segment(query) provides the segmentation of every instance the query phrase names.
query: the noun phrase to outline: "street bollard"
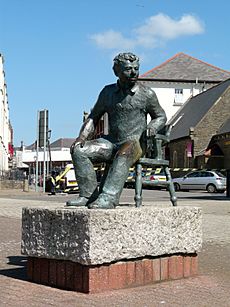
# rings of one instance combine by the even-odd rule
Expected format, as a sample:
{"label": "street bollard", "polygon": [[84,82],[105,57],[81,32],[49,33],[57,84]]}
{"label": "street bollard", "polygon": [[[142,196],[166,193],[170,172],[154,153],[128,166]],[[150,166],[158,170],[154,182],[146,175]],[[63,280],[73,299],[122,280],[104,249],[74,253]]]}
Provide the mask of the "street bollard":
{"label": "street bollard", "polygon": [[28,179],[24,179],[23,182],[23,192],[28,192],[29,190],[29,188]]}
{"label": "street bollard", "polygon": [[226,197],[228,197],[229,199],[230,195],[230,169],[227,169],[226,172]]}

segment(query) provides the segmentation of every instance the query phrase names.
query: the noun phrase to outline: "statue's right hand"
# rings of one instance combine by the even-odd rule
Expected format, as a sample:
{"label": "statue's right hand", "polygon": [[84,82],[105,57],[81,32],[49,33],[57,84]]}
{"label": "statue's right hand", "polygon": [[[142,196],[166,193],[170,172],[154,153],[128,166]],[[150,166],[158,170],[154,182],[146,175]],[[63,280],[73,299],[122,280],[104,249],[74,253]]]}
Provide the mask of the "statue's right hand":
{"label": "statue's right hand", "polygon": [[70,148],[70,153],[73,154],[74,150],[74,148],[78,146],[83,147],[85,143],[85,140],[80,137],[76,138],[76,139],[73,143]]}

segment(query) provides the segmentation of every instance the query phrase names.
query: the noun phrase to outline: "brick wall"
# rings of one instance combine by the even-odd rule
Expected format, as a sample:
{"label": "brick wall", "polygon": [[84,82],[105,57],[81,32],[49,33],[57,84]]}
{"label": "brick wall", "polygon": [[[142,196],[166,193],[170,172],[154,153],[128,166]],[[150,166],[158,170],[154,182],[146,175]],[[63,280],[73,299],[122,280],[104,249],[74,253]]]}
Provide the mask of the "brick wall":
{"label": "brick wall", "polygon": [[[230,151],[230,147],[225,146],[223,139],[220,146],[224,153],[225,158],[210,158],[207,162],[207,166],[204,158],[200,159],[199,160],[198,155],[202,156],[202,152],[207,148],[209,143],[212,138],[223,124],[229,117],[230,111],[230,87],[224,93],[215,103],[210,109],[199,123],[194,128],[194,146],[193,150],[194,158],[186,158],[185,152],[187,143],[190,139],[189,137],[177,140],[171,141],[169,145],[170,151],[170,167],[176,167],[180,168],[191,167],[189,168],[195,167],[199,168],[199,167],[224,168],[230,168],[230,163],[229,159]],[[177,161],[173,158],[174,156],[173,152],[177,152]]]}
{"label": "brick wall", "polygon": [[197,156],[199,152],[200,152],[205,149],[206,149],[212,137],[216,134],[218,130],[229,117],[230,111],[230,88],[228,88],[207,113],[196,127],[194,127],[194,156]]}
{"label": "brick wall", "polygon": [[9,189],[23,189],[24,185],[24,181],[14,180],[0,180],[0,190]]}
{"label": "brick wall", "polygon": [[196,253],[192,254],[168,255],[160,257],[139,259],[107,264],[90,266],[83,265],[69,261],[41,258],[37,258],[29,257],[27,264],[27,273],[28,279],[34,282],[68,290],[77,291],[85,293],[93,293],[105,291],[146,285],[151,283],[190,277],[198,274],[198,257]]}
{"label": "brick wall", "polygon": [[[186,153],[187,143],[191,141],[189,137],[181,139],[180,139],[173,141],[171,141],[169,145],[170,153],[170,167],[173,168],[189,168],[194,167],[194,159],[192,158],[188,158],[186,155]],[[176,154],[177,158],[175,160],[175,156]]]}

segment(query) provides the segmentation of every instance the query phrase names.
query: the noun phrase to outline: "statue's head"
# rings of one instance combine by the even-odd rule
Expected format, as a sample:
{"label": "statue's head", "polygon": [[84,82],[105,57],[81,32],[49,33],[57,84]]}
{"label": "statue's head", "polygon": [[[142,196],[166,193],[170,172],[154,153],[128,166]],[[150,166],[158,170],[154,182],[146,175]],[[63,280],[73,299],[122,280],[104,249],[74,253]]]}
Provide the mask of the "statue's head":
{"label": "statue's head", "polygon": [[134,85],[139,75],[139,58],[135,55],[132,53],[120,53],[114,58],[114,62],[113,69],[115,74],[119,79],[122,84],[126,84],[131,86]]}

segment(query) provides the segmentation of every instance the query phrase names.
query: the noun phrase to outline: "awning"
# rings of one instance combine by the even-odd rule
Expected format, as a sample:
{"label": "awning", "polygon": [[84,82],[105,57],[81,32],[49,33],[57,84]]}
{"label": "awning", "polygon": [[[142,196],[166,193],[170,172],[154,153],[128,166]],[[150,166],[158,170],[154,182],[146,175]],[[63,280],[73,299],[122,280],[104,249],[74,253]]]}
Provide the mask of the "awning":
{"label": "awning", "polygon": [[16,167],[20,169],[21,168],[28,168],[30,167],[26,164],[22,162],[23,163],[19,163],[21,164]]}

